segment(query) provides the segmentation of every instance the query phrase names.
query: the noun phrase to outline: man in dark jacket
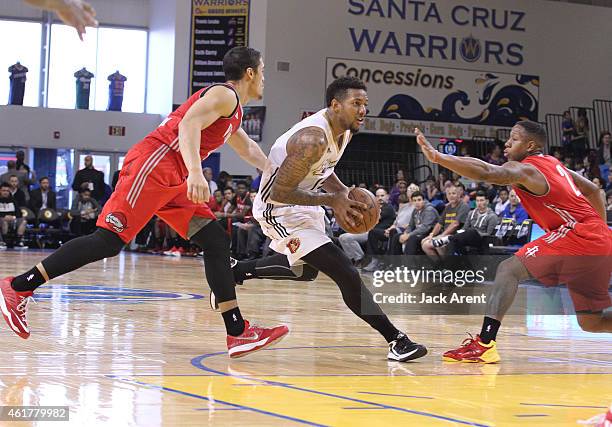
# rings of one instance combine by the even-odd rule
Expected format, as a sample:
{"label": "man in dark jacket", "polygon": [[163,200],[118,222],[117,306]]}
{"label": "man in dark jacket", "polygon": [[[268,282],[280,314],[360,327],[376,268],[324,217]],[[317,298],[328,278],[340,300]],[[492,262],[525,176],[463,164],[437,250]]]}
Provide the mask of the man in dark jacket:
{"label": "man in dark jacket", "polygon": [[10,191],[11,187],[5,183],[0,184],[0,228],[1,232],[0,243],[0,250],[6,249],[6,245],[3,240],[3,238],[8,232],[9,228],[15,229],[17,238],[15,246],[16,249],[27,249],[23,241],[23,237],[26,227],[26,221],[21,216],[21,211],[18,206]]}
{"label": "man in dark jacket", "polygon": [[421,192],[417,191],[410,196],[415,207],[408,228],[392,237],[389,246],[387,255],[401,255],[402,253],[409,255],[423,254],[421,247],[421,242],[432,230],[439,220],[439,216],[435,207],[426,200]]}
{"label": "man in dark jacket", "polygon": [[56,193],[50,189],[50,182],[48,177],[42,177],[39,181],[40,187],[31,191],[30,198],[30,208],[36,215],[42,209],[51,209],[56,210]]}
{"label": "man in dark jacket", "polygon": [[93,157],[89,155],[85,157],[84,162],[85,167],[77,172],[72,185],[72,189],[77,192],[79,192],[84,188],[90,190],[92,197],[98,201],[102,200],[105,194],[104,177],[104,173],[93,168]]}

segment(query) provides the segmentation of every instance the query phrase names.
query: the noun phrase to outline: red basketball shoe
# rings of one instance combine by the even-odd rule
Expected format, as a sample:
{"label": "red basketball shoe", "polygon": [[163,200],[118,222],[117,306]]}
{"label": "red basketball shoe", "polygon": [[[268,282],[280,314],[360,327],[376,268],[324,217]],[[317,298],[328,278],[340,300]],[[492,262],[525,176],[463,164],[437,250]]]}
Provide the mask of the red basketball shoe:
{"label": "red basketball shoe", "polygon": [[245,319],[245,328],[242,334],[236,337],[228,335],[227,338],[228,353],[231,358],[238,358],[262,349],[278,342],[287,335],[289,331],[288,327],[283,325],[272,328],[264,328],[251,324]]}
{"label": "red basketball shoe", "polygon": [[478,362],[483,363],[496,363],[500,361],[500,357],[496,347],[496,342],[492,341],[487,344],[482,343],[478,334],[474,339],[470,334],[470,338],[465,339],[462,344],[462,346],[457,349],[448,351],[443,354],[443,360],[451,362],[463,362],[474,363]]}
{"label": "red basketball shoe", "polygon": [[0,308],[6,322],[13,331],[23,339],[27,339],[30,335],[29,328],[27,322],[27,307],[29,302],[34,300],[32,298],[33,292],[29,291],[25,292],[17,292],[11,287],[12,277],[8,277],[0,280]]}

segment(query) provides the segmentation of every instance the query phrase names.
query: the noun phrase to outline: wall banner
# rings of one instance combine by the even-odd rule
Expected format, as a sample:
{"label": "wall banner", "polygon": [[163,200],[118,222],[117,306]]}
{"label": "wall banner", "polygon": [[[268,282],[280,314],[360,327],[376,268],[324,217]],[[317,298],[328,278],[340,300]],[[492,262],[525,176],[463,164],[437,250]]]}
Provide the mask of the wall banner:
{"label": "wall banner", "polygon": [[250,0],[192,0],[191,52],[190,65],[190,94],[211,84],[225,81],[222,65],[223,58],[227,51],[234,47],[248,45],[248,21]]}
{"label": "wall banner", "polygon": [[519,120],[538,121],[539,87],[539,77],[534,75],[514,74],[377,62],[364,61],[336,58],[327,58],[326,69],[326,85],[338,77],[347,76],[358,77],[366,83],[369,97],[369,112],[363,131],[373,133],[412,134],[415,126],[420,127],[426,135],[470,138],[475,136],[494,137],[496,129],[513,126]]}

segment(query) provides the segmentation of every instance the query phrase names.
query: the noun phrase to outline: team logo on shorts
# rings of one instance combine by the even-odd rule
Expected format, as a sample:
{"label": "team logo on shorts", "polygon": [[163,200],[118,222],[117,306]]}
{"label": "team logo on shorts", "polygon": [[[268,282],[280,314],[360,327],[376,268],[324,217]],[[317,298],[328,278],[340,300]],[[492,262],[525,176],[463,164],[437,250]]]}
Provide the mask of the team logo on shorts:
{"label": "team logo on shorts", "polygon": [[119,233],[123,232],[127,226],[127,220],[124,214],[120,213],[109,213],[105,218],[106,223],[110,224],[115,231]]}
{"label": "team logo on shorts", "polygon": [[534,257],[535,259],[536,254],[539,250],[539,246],[533,246],[535,247],[528,248],[526,251],[526,257]]}
{"label": "team logo on shorts", "polygon": [[291,238],[287,244],[287,248],[289,249],[292,254],[295,254],[299,248],[301,243],[299,238]]}

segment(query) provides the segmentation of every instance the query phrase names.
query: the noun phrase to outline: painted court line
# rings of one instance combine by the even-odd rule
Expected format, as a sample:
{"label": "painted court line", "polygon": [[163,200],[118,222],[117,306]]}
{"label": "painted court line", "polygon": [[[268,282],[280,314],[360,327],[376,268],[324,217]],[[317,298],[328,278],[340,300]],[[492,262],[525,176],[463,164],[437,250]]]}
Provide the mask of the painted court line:
{"label": "painted court line", "polygon": [[578,408],[599,409],[607,409],[607,407],[597,406],[586,406],[574,405],[552,404],[547,404],[525,403],[520,403],[520,405],[530,406],[549,407],[553,407],[574,408]]}
{"label": "painted court line", "polygon": [[419,396],[406,395],[398,394],[391,394],[385,393],[369,392],[361,391],[357,393],[364,394],[375,395],[386,396],[399,397],[403,397],[421,399],[434,399],[433,397]]}

